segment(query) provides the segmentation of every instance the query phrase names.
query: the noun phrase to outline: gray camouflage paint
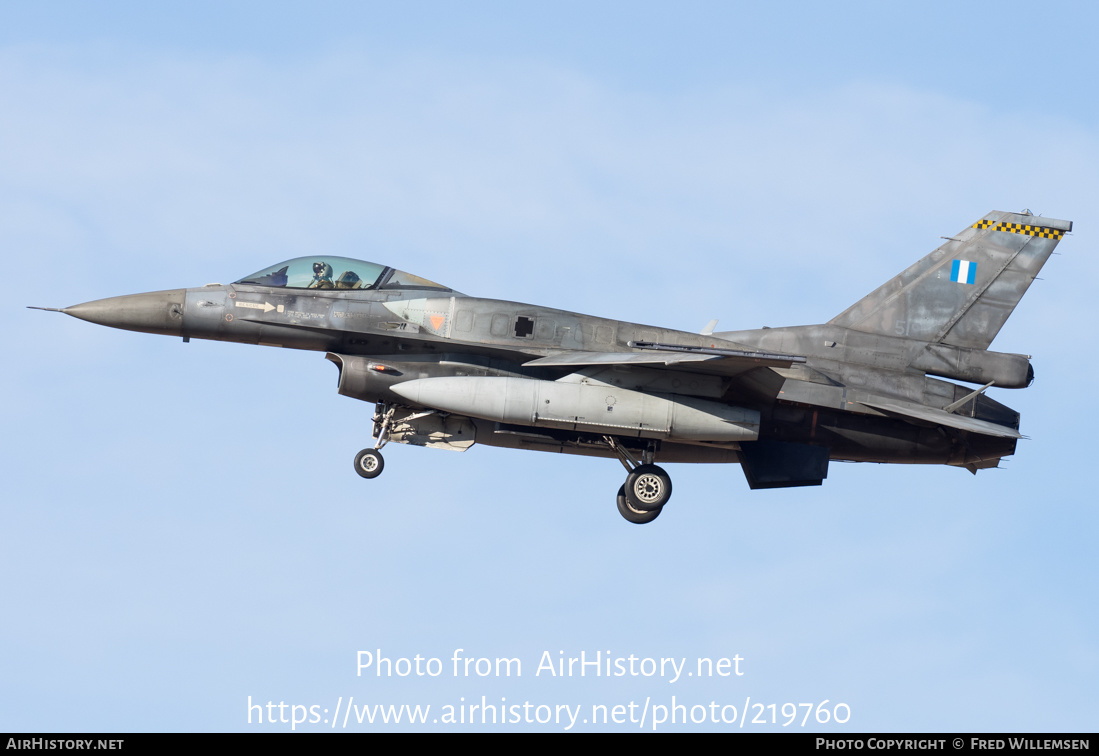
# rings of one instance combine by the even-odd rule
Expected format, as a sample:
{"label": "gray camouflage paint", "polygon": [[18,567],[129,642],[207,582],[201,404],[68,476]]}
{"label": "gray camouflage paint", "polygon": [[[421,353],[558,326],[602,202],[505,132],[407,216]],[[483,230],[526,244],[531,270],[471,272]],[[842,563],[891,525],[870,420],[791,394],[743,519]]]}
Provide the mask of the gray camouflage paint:
{"label": "gray camouflage paint", "polygon": [[[471,297],[441,288],[383,290],[286,289],[242,283],[115,297],[63,309],[75,317],[115,327],[162,334],[321,351],[339,368],[339,393],[379,405],[374,434],[391,408],[387,440],[461,451],[474,444],[614,457],[608,436],[626,450],[664,462],[745,462],[744,444],[758,443],[754,455],[776,465],[776,485],[819,484],[829,460],[961,465],[976,473],[1015,451],[1019,414],[970,387],[943,378],[1002,388],[1024,388],[1034,378],[1028,356],[987,351],[990,344],[1072,222],[994,211],[825,324],[697,335],[510,301]],[[825,454],[821,473],[799,473],[786,463],[808,450],[808,458]]]}

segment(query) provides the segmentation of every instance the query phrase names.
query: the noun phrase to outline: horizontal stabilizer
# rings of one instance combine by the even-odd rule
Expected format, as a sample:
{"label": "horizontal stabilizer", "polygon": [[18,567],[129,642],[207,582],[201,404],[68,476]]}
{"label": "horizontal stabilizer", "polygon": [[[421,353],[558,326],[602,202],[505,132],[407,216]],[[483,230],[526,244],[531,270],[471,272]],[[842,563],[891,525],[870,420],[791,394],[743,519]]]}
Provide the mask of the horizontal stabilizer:
{"label": "horizontal stabilizer", "polygon": [[991,436],[1016,439],[1024,438],[1021,434],[1013,428],[974,418],[962,416],[931,407],[892,403],[861,401],[859,403],[887,414],[926,422],[965,431]]}

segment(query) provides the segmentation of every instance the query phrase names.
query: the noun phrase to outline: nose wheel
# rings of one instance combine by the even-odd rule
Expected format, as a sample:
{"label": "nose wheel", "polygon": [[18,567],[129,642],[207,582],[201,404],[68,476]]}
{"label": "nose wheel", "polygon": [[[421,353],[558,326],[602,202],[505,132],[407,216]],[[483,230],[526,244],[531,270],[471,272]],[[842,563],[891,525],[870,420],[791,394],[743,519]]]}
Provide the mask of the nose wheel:
{"label": "nose wheel", "polygon": [[363,449],[356,455],[354,463],[356,473],[362,477],[368,479],[374,478],[381,474],[384,468],[384,460],[380,452],[375,449]]}
{"label": "nose wheel", "polygon": [[384,468],[384,460],[379,450],[387,443],[392,420],[397,408],[393,405],[377,404],[373,418],[374,428],[373,436],[378,440],[374,448],[363,449],[355,456],[354,469],[359,476],[366,479],[372,479],[380,475]]}

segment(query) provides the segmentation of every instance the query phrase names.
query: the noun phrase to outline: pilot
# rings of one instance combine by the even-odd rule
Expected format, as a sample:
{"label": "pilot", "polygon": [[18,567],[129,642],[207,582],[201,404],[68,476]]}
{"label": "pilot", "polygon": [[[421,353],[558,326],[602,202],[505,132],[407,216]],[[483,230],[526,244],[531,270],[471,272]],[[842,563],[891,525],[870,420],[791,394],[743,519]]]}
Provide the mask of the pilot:
{"label": "pilot", "polygon": [[330,264],[323,262],[315,262],[313,265],[313,279],[307,288],[330,289],[335,288],[332,281],[333,269]]}

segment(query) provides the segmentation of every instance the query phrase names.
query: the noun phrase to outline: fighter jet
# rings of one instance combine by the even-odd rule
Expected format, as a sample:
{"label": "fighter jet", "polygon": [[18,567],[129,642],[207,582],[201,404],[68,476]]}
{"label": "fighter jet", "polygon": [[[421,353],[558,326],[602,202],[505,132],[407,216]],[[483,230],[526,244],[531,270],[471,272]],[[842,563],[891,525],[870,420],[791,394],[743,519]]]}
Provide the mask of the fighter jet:
{"label": "fighter jet", "polygon": [[354,470],[368,480],[383,473],[382,447],[391,442],[464,452],[476,444],[619,459],[628,474],[616,497],[618,512],[632,524],[654,521],[672,496],[671,478],[657,463],[739,463],[751,489],[821,485],[831,460],[952,465],[977,473],[1016,451],[1021,416],[984,393],[991,387],[1014,389],[1028,387],[1034,375],[1029,356],[987,349],[1072,223],[1023,213],[992,212],[824,324],[715,333],[715,321],[696,334],[509,301],[475,297],[383,264],[321,254],[280,262],[234,282],[101,299],[58,310],[85,321],[140,332],[320,351],[338,368],[338,393],[373,404],[373,445],[355,455]]}

